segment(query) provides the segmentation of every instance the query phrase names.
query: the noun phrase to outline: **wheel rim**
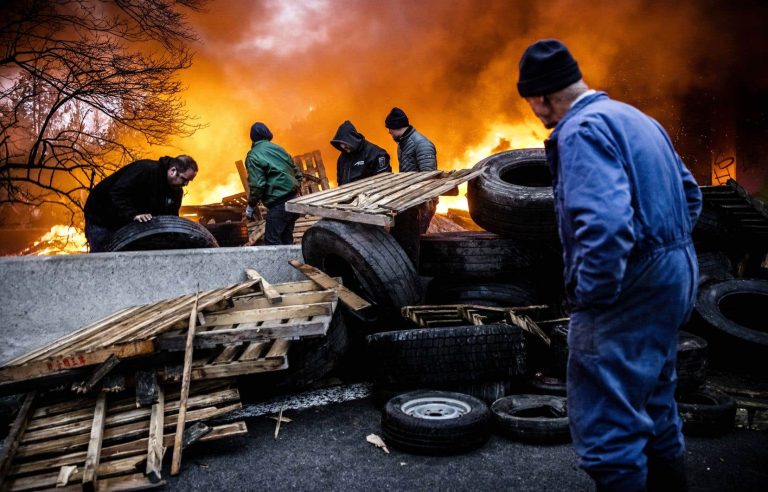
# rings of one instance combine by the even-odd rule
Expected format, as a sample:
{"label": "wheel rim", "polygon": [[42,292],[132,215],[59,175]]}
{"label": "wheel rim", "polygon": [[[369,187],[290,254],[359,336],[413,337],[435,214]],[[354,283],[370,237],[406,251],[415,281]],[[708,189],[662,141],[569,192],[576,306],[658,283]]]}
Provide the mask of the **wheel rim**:
{"label": "wheel rim", "polygon": [[430,398],[421,398],[408,401],[401,406],[401,410],[407,415],[417,418],[429,420],[444,420],[458,418],[471,412],[471,407],[466,403],[456,399],[445,397],[432,397]]}

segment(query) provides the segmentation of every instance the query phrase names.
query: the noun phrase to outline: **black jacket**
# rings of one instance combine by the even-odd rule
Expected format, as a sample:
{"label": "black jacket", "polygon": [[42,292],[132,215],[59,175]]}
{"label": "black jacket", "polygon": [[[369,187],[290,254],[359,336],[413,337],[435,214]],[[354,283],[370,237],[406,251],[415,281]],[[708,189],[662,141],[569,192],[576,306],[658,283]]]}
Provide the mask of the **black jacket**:
{"label": "black jacket", "polygon": [[[350,121],[346,121],[339,127],[331,144],[341,152],[337,162],[337,183],[341,185],[384,172],[391,172],[390,156],[384,149],[366,140],[363,135],[358,132]],[[343,150],[339,144],[343,142],[353,149],[349,154]]]}
{"label": "black jacket", "polygon": [[178,215],[181,204],[183,192],[182,188],[173,188],[168,184],[167,173],[171,157],[162,157],[159,161],[149,160],[140,160],[127,165],[98,183],[91,191],[84,208],[86,221],[112,230],[116,230],[130,223],[136,215],[149,213],[154,216],[165,215]]}
{"label": "black jacket", "polygon": [[398,156],[399,172],[411,172],[416,171],[420,172],[429,171],[433,171],[437,169],[436,151],[434,144],[410,125],[407,131],[397,140],[398,144]]}

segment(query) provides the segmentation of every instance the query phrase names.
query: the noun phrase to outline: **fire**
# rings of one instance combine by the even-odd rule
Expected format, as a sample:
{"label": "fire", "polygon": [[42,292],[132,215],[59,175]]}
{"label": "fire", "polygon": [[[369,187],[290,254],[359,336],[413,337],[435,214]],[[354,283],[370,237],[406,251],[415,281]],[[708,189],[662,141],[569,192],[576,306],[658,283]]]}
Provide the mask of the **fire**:
{"label": "fire", "polygon": [[79,228],[65,225],[55,225],[31,246],[22,251],[20,254],[26,256],[36,256],[87,253],[88,251],[87,241],[83,231]]}
{"label": "fire", "polygon": [[217,204],[225,197],[244,192],[243,185],[235,168],[234,162],[226,164],[233,171],[220,178],[212,177],[208,179],[199,180],[195,180],[187,186],[183,200],[184,205]]}
{"label": "fire", "polygon": [[[470,168],[483,159],[493,154],[513,149],[524,148],[542,147],[548,131],[536,120],[527,120],[522,123],[508,123],[500,122],[491,126],[484,139],[478,144],[467,149],[462,156],[450,162],[450,169],[457,169]],[[459,186],[459,196],[441,196],[437,209],[437,213],[446,214],[449,209],[469,210],[466,195],[467,185],[463,184]]]}

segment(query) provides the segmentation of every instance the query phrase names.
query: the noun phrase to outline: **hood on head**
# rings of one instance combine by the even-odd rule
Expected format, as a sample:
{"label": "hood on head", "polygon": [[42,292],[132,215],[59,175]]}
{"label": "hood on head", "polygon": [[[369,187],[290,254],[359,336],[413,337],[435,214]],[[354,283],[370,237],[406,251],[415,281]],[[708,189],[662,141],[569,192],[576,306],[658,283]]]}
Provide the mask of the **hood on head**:
{"label": "hood on head", "polygon": [[355,126],[348,120],[345,120],[339,127],[333,139],[330,143],[340,151],[343,151],[339,144],[344,143],[350,146],[354,151],[358,149],[364,140],[364,136],[356,130]]}

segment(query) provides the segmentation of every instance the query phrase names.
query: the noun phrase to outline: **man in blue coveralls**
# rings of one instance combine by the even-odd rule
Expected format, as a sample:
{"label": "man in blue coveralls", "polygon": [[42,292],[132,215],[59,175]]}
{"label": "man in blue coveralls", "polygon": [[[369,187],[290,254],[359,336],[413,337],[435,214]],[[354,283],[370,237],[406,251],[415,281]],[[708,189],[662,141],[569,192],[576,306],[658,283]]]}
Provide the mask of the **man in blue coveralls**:
{"label": "man in blue coveralls", "polygon": [[594,479],[598,490],[621,491],[664,490],[686,490],[683,436],[674,396],[676,382],[675,361],[679,327],[688,319],[694,302],[698,271],[690,234],[701,210],[701,193],[693,177],[681,161],[664,129],[653,119],[633,107],[611,99],[603,92],[590,90],[583,81],[577,62],[561,41],[546,38],[529,46],[520,60],[518,90],[547,129],[555,128],[545,145],[552,176],[559,233],[563,248],[566,290],[572,308],[568,339],[569,348],[567,387],[571,434],[583,469]]}

